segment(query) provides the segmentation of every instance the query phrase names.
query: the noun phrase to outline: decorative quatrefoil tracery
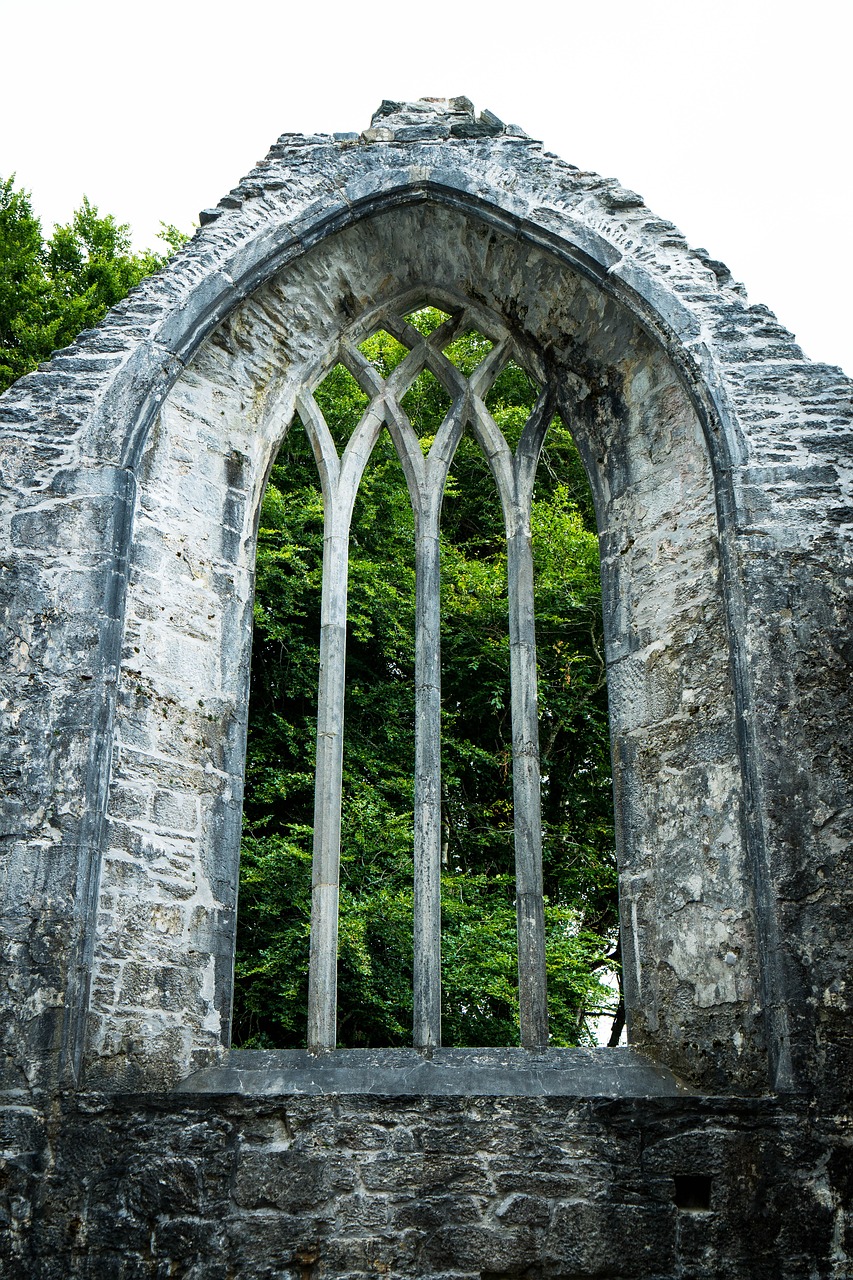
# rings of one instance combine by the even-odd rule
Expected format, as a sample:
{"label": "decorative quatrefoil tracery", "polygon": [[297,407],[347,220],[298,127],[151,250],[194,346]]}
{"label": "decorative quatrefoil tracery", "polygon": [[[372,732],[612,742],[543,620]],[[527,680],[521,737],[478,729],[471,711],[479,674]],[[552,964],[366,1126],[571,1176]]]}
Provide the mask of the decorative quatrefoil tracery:
{"label": "decorative quatrefoil tracery", "polygon": [[[501,501],[507,538],[513,737],[513,766],[521,1039],[526,1048],[544,1048],[547,1037],[537,698],[530,515],[536,467],[550,416],[551,396],[524,371],[519,350],[506,332],[487,338],[465,309],[453,315],[429,307],[402,315],[385,311],[360,343],[345,336],[313,390],[297,396],[297,407],[318,464],[324,501],[324,552],[315,798],[308,1043],[313,1051],[335,1047],[337,940],[349,531],[354,502],[366,466],[382,431],[387,428],[401,462],[415,516],[416,554],[416,708],[414,898],[414,1044],[424,1050],[440,1044],[440,883],[441,861],[440,764],[439,525],[442,500],[451,464],[464,432],[469,430],[489,461]],[[536,395],[534,408],[499,427],[493,413],[500,401],[499,381],[521,378]],[[435,435],[418,434],[419,404],[424,396],[445,410]]]}

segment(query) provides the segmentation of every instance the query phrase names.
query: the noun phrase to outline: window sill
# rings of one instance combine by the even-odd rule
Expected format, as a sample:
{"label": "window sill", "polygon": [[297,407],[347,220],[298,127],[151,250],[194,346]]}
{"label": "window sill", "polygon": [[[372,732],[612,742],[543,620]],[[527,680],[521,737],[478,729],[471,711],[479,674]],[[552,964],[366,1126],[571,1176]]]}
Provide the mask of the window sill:
{"label": "window sill", "polygon": [[692,1094],[666,1067],[657,1066],[627,1045],[613,1048],[553,1048],[539,1053],[517,1048],[440,1048],[427,1055],[411,1049],[344,1049],[313,1055],[304,1050],[259,1051],[231,1049],[221,1065],[196,1071],[178,1085],[175,1092],[198,1094],[232,1094],[250,1096],[352,1094],[399,1096],[642,1097],[674,1097]]}

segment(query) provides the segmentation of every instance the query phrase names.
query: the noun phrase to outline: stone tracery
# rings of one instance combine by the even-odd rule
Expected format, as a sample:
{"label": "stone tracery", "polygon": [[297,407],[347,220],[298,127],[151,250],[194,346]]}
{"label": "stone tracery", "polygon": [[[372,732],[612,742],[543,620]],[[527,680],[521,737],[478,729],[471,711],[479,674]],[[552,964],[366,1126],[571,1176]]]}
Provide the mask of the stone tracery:
{"label": "stone tracery", "polygon": [[[339,862],[349,522],[361,476],[383,425],[388,428],[404,469],[415,514],[417,595],[416,637],[415,887],[414,1044],[425,1049],[440,1045],[440,882],[441,860],[440,770],[439,522],[445,484],[461,435],[468,425],[489,460],[504,511],[508,552],[521,1040],[526,1048],[544,1048],[548,1041],[541,850],[540,792],[530,512],[536,466],[548,423],[553,394],[542,391],[513,454],[486,406],[487,391],[516,349],[507,330],[466,379],[442,351],[454,338],[474,324],[463,309],[427,337],[390,310],[372,318],[410,351],[385,381],[353,342],[344,339],[335,357],[371,399],[340,457],[314,396],[301,392],[295,401],[320,469],[325,511],[322,621],[318,713],[311,960],[308,1047],[331,1050],[335,1046],[336,936]],[[426,455],[401,405],[407,391],[427,367],[453,397],[450,407]],[[492,318],[493,334],[503,328]]]}

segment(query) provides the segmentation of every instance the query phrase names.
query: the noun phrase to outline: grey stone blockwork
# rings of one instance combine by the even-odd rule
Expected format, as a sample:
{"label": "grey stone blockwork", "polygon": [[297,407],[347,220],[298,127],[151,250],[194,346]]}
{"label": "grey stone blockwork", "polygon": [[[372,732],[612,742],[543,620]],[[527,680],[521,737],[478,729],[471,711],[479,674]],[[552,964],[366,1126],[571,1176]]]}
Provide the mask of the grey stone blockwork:
{"label": "grey stone blockwork", "polygon": [[352,1280],[381,1277],[441,1280],[775,1280],[849,1277],[843,1241],[851,1176],[850,1152],[836,1122],[812,1116],[806,1103],[709,1098],[701,1108],[687,1100],[446,1098],[294,1097],[271,1099],[200,1098],[148,1097],[88,1097],[53,1126],[49,1159],[14,1165],[8,1178],[11,1228],[0,1240],[0,1266],[8,1280],[123,1280],[174,1276],[197,1280]]}
{"label": "grey stone blockwork", "polygon": [[[2,1085],[9,1223],[0,1254],[16,1276],[336,1276],[368,1274],[498,1276],[846,1275],[851,1061],[850,549],[852,384],[840,371],[805,360],[790,335],[716,263],[617,183],[569,166],[515,129],[459,100],[383,105],[362,136],[283,136],[162,273],[143,284],[100,325],[0,397],[2,820]],[[235,1065],[228,1046],[256,520],[264,484],[299,393],[316,385],[343,339],[362,339],[381,310],[431,303],[476,314],[482,331],[510,331],[532,374],[551,387],[590,471],[601,539],[630,1042],[694,1097],[637,1096],[609,1106],[509,1095],[500,1102],[300,1100],[301,1132],[322,1134],[302,1174],[288,1104],[225,1098]],[[351,1110],[419,1158],[395,1164],[379,1199],[349,1158]],[[436,1106],[466,1130],[471,1170],[434,1179],[423,1138]],[[792,1204],[813,1206],[765,1260],[751,1255],[745,1207],[780,1225]],[[672,1197],[702,1190],[714,1184],[710,1209],[676,1208]],[[530,1167],[557,1181],[571,1164],[571,1186],[528,1187]],[[619,1094],[609,1068],[578,1091]],[[292,1198],[302,1178],[319,1179],[315,1206]],[[253,1151],[252,1191],[231,1175]],[[642,1155],[645,1143],[670,1153],[659,1167]],[[500,1179],[490,1156],[507,1140]],[[128,1236],[110,1237],[117,1213]]]}

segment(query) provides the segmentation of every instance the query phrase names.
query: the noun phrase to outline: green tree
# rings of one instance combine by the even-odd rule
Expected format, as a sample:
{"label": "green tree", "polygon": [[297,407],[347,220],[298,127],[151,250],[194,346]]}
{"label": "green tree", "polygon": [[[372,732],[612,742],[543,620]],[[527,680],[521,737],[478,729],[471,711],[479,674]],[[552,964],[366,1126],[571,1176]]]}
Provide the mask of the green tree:
{"label": "green tree", "polygon": [[[518,1043],[506,557],[502,515],[491,475],[478,445],[466,435],[458,451],[444,501],[442,557],[443,741],[443,1025],[446,1044]],[[350,1045],[406,1044],[411,1037],[414,660],[414,523],[403,475],[389,437],[383,432],[362,483],[352,519],[339,961],[339,1043]],[[316,467],[298,419],[288,434],[271,475],[260,520],[235,1005],[235,1043],[293,1047],[305,1042],[314,750],[323,516]],[[597,538],[588,483],[569,431],[555,418],[540,465],[533,515],[542,761],[547,941],[552,1036],[556,1044],[581,1043],[588,1034],[586,1017],[613,1002],[597,978],[616,936],[615,858]],[[523,370],[510,363],[491,390],[488,407],[513,444],[537,394]],[[367,401],[350,376],[338,366],[315,393],[337,443],[342,446]],[[429,447],[448,399],[431,374],[421,376],[402,401],[425,448]],[[385,375],[406,353],[390,336],[379,333],[361,348]],[[447,352],[462,371],[468,373],[491,345],[479,335],[466,335]],[[426,308],[415,319],[425,331],[439,322],[440,314]]]}
{"label": "green tree", "polygon": [[[0,391],[47,359],[53,351],[70,343],[82,329],[93,326],[139,281],[160,268],[170,255],[151,252],[133,253],[128,225],[120,224],[110,215],[102,216],[86,197],[68,225],[57,227],[45,242],[40,221],[32,210],[29,193],[15,188],[14,177],[0,181]],[[174,227],[162,224],[161,238],[168,244],[170,254],[187,238]]]}

